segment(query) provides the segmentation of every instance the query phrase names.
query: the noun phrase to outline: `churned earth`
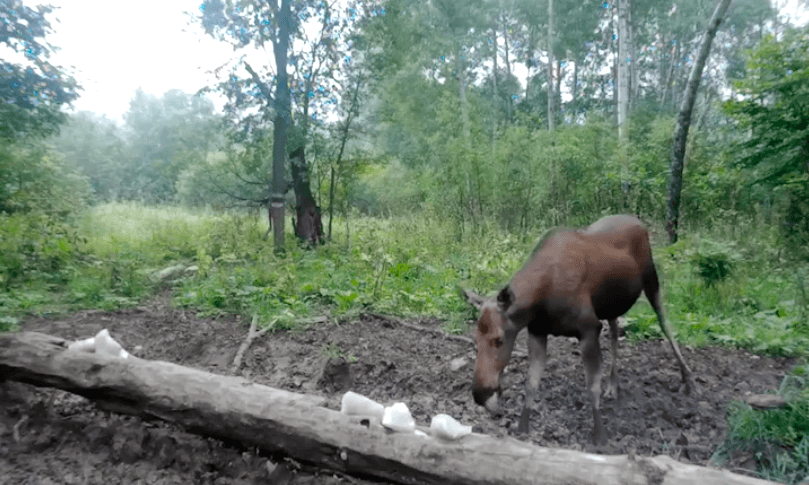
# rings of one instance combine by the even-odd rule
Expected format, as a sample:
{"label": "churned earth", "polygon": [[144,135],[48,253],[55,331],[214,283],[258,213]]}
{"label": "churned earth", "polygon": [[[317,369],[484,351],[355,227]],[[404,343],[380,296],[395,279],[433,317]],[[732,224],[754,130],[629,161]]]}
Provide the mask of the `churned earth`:
{"label": "churned earth", "polygon": [[[103,412],[83,398],[68,393],[8,382],[0,386],[0,484],[134,484],[371,483],[355,478],[312,469],[288,459],[263,456],[253,450],[188,433],[174,426]],[[775,390],[793,362],[755,355],[743,350],[682,347],[684,356],[694,372],[700,393],[686,396],[680,386],[678,366],[666,341],[622,342],[619,348],[621,397],[601,404],[610,443],[597,450],[591,443],[592,417],[585,391],[578,343],[572,338],[549,338],[549,362],[528,434],[517,437],[539,445],[617,454],[670,455],[681,461],[705,465],[725,435],[725,410],[728,403],[749,393]],[[472,402],[471,389],[475,352],[472,342],[442,335],[437,320],[399,321],[374,314],[337,322],[327,319],[301,330],[266,334],[252,343],[239,372],[257,382],[284,389],[327,396],[328,407],[339,410],[342,393],[349,389],[383,403],[406,402],[418,424],[427,425],[434,414],[446,413],[486,434],[515,434],[522,403],[526,357],[517,355],[507,369],[500,416],[493,417]],[[23,329],[74,339],[86,338],[105,328],[129,351],[142,358],[169,361],[219,374],[230,374],[233,359],[247,332],[247,325],[237,317],[197,318],[194,313],[172,307],[167,299],[161,298],[137,309],[114,312],[89,311],[56,318],[35,318],[24,323]],[[607,331],[602,332],[605,378],[611,361]],[[746,461],[742,458],[725,465],[742,472]],[[525,347],[524,336],[518,337],[518,346]]]}

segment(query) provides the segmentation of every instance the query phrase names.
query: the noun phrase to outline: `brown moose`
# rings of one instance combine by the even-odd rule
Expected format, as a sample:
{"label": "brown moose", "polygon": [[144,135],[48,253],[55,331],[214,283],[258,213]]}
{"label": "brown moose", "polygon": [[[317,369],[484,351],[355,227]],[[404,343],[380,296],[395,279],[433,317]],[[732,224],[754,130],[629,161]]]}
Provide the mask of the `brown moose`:
{"label": "brown moose", "polygon": [[649,300],[678,361],[687,393],[693,388],[691,374],[665,320],[660,299],[660,287],[647,232],[640,220],[632,216],[620,215],[604,218],[583,230],[556,230],[549,232],[537,246],[531,258],[513,277],[508,285],[493,299],[484,298],[471,291],[465,291],[467,300],[480,311],[475,337],[477,349],[473,387],[474,401],[492,411],[497,409],[501,377],[512,352],[517,334],[524,328],[528,328],[529,369],[525,392],[525,403],[518,426],[518,432],[527,432],[531,411],[546,364],[547,335],[571,336],[579,339],[594,423],[593,440],[601,445],[607,439],[600,412],[601,371],[602,359],[599,340],[603,319],[610,322],[612,365],[606,396],[618,397],[617,352],[617,319],[629,310],[643,291]]}

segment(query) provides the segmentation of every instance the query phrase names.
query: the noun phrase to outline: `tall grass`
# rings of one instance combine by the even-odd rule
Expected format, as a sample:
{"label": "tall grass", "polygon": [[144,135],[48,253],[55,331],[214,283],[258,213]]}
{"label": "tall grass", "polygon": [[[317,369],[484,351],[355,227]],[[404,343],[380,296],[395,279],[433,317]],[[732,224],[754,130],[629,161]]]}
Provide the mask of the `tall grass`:
{"label": "tall grass", "polygon": [[[526,233],[509,233],[485,223],[463,233],[440,217],[428,212],[384,219],[358,216],[335,221],[332,242],[314,249],[301,248],[288,232],[286,251],[278,255],[264,238],[266,220],[238,212],[216,213],[171,207],[148,207],[133,203],[115,203],[97,206],[80,217],[72,230],[77,236],[53,236],[54,231],[32,232],[19,220],[3,219],[6,273],[19,271],[30,258],[40,261],[48,253],[59,268],[56,276],[41,272],[12,284],[6,275],[6,288],[0,298],[0,308],[13,317],[29,312],[63,311],[78,308],[115,308],[134,305],[168,285],[177,304],[208,314],[232,312],[256,315],[262,323],[279,327],[291,327],[328,311],[335,318],[366,311],[438,318],[451,331],[465,331],[463,323],[475,315],[457,293],[458,285],[492,294],[521,266],[546,227]],[[716,224],[708,230],[690,234],[674,246],[657,246],[654,251],[663,286],[666,313],[684,344],[737,346],[777,355],[809,355],[809,329],[805,288],[800,284],[809,273],[809,265],[785,258],[775,229]],[[651,308],[643,297],[628,315],[630,337],[637,339],[661,336]],[[54,246],[62,250],[42,250],[32,256],[23,252],[25,238],[41,238],[43,247]]]}

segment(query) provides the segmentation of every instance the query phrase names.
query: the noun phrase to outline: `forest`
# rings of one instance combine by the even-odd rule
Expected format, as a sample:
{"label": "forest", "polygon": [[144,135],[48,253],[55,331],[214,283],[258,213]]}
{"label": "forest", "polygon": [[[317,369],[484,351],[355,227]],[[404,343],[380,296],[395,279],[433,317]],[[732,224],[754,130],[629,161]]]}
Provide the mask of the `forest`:
{"label": "forest", "polygon": [[[807,0],[295,0],[212,0],[189,4],[186,29],[231,47],[234,55],[215,71],[217,82],[192,92],[177,88],[158,94],[135,90],[121,120],[70,108],[84,93],[72,70],[52,63],[56,9],[26,0],[1,1],[0,114],[0,334],[50,326],[42,322],[77,319],[76,315],[131,315],[144,307],[211,322],[229,322],[228,336],[252,322],[283,339],[308,331],[325,333],[312,352],[321,359],[363,360],[353,332],[339,338],[318,327],[386,319],[432,325],[445,336],[471,335],[476,313],[458,289],[494,295],[524,263],[537,242],[551,227],[585,227],[608,214],[632,214],[648,225],[668,319],[687,355],[727,355],[728,362],[778,362],[778,383],[770,390],[787,401],[780,409],[756,410],[731,393],[714,403],[720,431],[697,453],[673,429],[636,446],[649,455],[690,449],[692,463],[713,464],[781,483],[801,483],[809,478],[809,203],[809,33]],[[626,316],[622,352],[663,339],[652,307],[642,297]],[[544,427],[527,439],[543,446],[577,447]],[[471,410],[470,366],[450,382],[463,382]],[[583,393],[583,373],[570,364],[571,385]],[[652,353],[672,366],[670,352]],[[629,452],[623,439],[614,452]]]}

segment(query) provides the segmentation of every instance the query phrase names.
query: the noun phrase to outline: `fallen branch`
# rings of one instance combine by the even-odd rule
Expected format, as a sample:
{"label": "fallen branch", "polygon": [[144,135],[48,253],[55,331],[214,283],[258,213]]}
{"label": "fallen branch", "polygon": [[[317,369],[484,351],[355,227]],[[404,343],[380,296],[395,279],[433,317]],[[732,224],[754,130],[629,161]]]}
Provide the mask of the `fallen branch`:
{"label": "fallen branch", "polygon": [[324,400],[320,397],[293,393],[256,384],[240,377],[216,375],[166,362],[144,360],[131,356],[125,358],[68,350],[66,340],[42,334],[28,332],[16,334],[0,334],[0,374],[3,378],[40,386],[55,387],[84,396],[106,410],[170,422],[196,433],[260,449],[264,452],[288,457],[307,466],[402,484],[556,484],[561,483],[621,485],[647,484],[674,485],[698,483],[706,485],[748,485],[773,483],[724,471],[680,463],[669,457],[605,456],[569,450],[543,448],[511,438],[497,438],[473,433],[453,442],[427,436],[393,432],[382,427],[374,419],[350,416],[322,407]]}
{"label": "fallen branch", "polygon": [[241,345],[237,352],[232,365],[231,373],[235,375],[241,366],[244,354],[255,339],[263,335],[270,327],[266,327],[258,331],[256,330],[258,318],[258,316],[254,315],[251,321],[248,334],[246,338]]}
{"label": "fallen branch", "polygon": [[29,415],[24,415],[13,427],[12,432],[12,436],[15,442],[16,443],[20,443],[21,439],[20,433],[20,429],[29,419]]}

